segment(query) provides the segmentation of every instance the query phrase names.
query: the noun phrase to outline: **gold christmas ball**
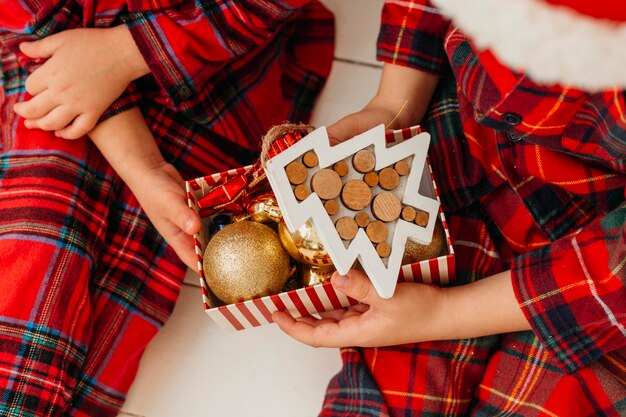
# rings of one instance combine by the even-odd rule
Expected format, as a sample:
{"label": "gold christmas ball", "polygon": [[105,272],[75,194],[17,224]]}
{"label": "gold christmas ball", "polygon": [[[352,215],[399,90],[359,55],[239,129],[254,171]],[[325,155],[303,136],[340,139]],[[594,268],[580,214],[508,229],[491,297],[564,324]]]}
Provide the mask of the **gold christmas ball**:
{"label": "gold christmas ball", "polygon": [[290,258],[283,248],[277,234],[269,227],[261,223],[249,221],[241,221],[226,226],[214,235],[207,245],[203,258],[203,269],[206,281],[213,294],[227,304],[243,301],[280,292],[286,284],[290,274]]}
{"label": "gold christmas ball", "polygon": [[284,247],[292,258],[299,262],[310,266],[319,267],[328,267],[333,265],[332,261],[329,255],[314,229],[311,220],[307,220],[305,224],[292,233],[289,231],[283,219],[278,225],[278,233],[281,241]]}
{"label": "gold christmas ball", "polygon": [[331,281],[330,280],[332,275],[335,271],[335,267],[313,267],[306,265],[301,265],[299,274],[303,287],[311,286]]}
{"label": "gold christmas ball", "polygon": [[251,220],[262,223],[277,222],[281,221],[282,215],[281,210],[273,193],[266,193],[252,199],[248,205],[246,210]]}
{"label": "gold christmas ball", "polygon": [[446,242],[444,230],[441,223],[438,219],[434,228],[432,240],[430,244],[425,245],[417,243],[409,239],[406,242],[402,263],[404,265],[438,257],[442,254]]}

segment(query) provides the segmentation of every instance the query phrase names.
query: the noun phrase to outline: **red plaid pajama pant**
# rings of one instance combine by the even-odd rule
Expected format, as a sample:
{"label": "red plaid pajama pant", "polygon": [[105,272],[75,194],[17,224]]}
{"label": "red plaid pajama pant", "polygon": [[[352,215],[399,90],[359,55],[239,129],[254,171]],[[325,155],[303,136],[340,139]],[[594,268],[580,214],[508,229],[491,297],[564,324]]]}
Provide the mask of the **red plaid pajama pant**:
{"label": "red plaid pajama pant", "polygon": [[87,140],[65,141],[41,131],[28,131],[20,124],[3,123],[4,130],[12,125],[15,130],[3,136],[0,172],[0,265],[3,293],[0,298],[0,415],[21,417],[47,415],[102,416],[116,414],[134,377],[142,351],[171,312],[184,276],[184,269],[173,253],[156,233],[128,190],[118,179],[96,149]]}

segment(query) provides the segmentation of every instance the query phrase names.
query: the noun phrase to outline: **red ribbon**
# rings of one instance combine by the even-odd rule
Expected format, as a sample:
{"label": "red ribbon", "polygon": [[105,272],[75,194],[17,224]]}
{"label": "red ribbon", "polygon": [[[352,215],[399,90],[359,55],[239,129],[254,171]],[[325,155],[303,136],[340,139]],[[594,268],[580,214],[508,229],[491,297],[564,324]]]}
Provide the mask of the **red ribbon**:
{"label": "red ribbon", "polygon": [[[245,174],[241,174],[234,177],[227,177],[222,185],[218,185],[206,194],[203,198],[198,201],[201,216],[206,217],[219,212],[241,213],[244,210],[259,187],[267,182],[265,173],[261,165],[260,161],[257,161],[249,172]],[[296,143],[309,133],[303,129],[286,133],[271,144],[267,154],[270,159]]]}

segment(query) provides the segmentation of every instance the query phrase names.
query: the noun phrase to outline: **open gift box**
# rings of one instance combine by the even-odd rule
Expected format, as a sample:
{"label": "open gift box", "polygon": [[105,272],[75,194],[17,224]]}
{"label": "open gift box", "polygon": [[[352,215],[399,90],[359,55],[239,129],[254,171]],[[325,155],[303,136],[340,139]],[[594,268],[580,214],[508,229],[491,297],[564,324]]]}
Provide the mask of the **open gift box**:
{"label": "open gift box", "polygon": [[[213,295],[205,278],[202,264],[204,251],[209,240],[209,217],[203,217],[203,226],[199,234],[194,236],[202,298],[205,311],[220,327],[230,330],[240,330],[272,323],[271,315],[275,310],[287,311],[294,317],[311,315],[356,304],[357,302],[334,290],[330,282],[304,287],[246,301],[226,305]],[[438,208],[437,215],[443,227],[445,239],[445,253],[438,257],[400,266],[398,281],[413,281],[445,285],[454,276],[454,252],[443,212]],[[185,182],[189,206],[201,215],[202,210],[197,203],[209,192],[242,175],[246,175],[259,167],[248,166],[214,174]],[[425,157],[424,168],[419,179],[419,194],[440,201],[429,161]],[[384,137],[388,148],[415,136],[420,130],[415,128],[385,132]],[[267,187],[267,179],[258,183],[259,187]]]}

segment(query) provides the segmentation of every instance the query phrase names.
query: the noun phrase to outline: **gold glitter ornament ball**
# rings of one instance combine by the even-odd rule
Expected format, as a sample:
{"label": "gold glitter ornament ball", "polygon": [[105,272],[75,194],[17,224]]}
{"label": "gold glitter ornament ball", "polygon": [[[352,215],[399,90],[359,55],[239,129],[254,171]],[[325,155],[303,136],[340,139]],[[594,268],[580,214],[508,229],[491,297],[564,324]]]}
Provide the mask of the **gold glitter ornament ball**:
{"label": "gold glitter ornament ball", "polygon": [[280,292],[286,284],[290,274],[290,258],[283,248],[277,235],[271,228],[261,223],[249,221],[241,221],[236,223],[230,224],[215,234],[206,247],[203,258],[203,269],[206,281],[214,295],[227,304],[243,301]]}

